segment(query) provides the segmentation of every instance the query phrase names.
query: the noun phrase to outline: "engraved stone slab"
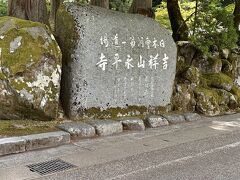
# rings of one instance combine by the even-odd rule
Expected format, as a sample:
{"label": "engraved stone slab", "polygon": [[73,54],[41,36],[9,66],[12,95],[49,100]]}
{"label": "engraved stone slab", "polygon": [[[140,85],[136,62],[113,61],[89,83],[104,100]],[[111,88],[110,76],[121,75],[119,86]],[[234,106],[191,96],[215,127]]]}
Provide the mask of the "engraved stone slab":
{"label": "engraved stone slab", "polygon": [[122,13],[109,10],[98,7],[88,6],[82,6],[69,3],[59,11],[57,21],[59,28],[56,33],[58,37],[60,45],[64,55],[63,60],[62,101],[64,109],[71,118],[76,118],[84,115],[88,116],[86,110],[97,109],[104,111],[112,108],[119,109],[130,109],[130,107],[143,107],[150,108],[164,107],[170,103],[175,75],[177,49],[170,32],[162,27],[154,20],[141,15]]}

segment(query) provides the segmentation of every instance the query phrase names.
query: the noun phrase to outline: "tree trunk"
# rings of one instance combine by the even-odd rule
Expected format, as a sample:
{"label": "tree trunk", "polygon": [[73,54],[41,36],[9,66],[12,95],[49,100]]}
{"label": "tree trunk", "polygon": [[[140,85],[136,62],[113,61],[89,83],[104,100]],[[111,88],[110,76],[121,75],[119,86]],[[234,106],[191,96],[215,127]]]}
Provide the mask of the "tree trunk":
{"label": "tree trunk", "polygon": [[91,0],[90,3],[92,5],[101,7],[109,9],[109,0]]}
{"label": "tree trunk", "polygon": [[48,24],[48,16],[46,2],[45,0],[9,0],[8,3],[8,14],[9,16],[13,16],[19,18],[43,23]]}
{"label": "tree trunk", "polygon": [[[234,23],[236,30],[240,37],[240,0],[235,0],[235,7],[233,15],[234,15]],[[240,40],[238,40],[238,45],[240,41]]]}
{"label": "tree trunk", "polygon": [[50,26],[53,32],[55,32],[56,28],[55,25],[56,27],[56,20],[57,12],[59,8],[61,3],[63,3],[63,0],[51,0],[51,7],[50,16],[49,20]]}
{"label": "tree trunk", "polygon": [[178,0],[167,0],[167,6],[169,17],[170,20],[173,33],[173,39],[176,41],[181,41],[188,40],[188,29],[187,25],[182,16],[181,13],[178,2]]}
{"label": "tree trunk", "polygon": [[130,8],[129,13],[134,13],[141,14],[145,16],[152,17],[150,18],[155,18],[155,15],[153,10],[152,9],[152,0],[133,0],[133,2]]}
{"label": "tree trunk", "polygon": [[11,16],[18,17],[16,18],[26,19],[25,4],[25,0],[8,0],[8,15]]}
{"label": "tree trunk", "polygon": [[152,0],[133,0],[133,3],[132,4],[129,12],[132,13],[138,13],[139,9],[147,9],[145,10],[153,8],[152,7]]}
{"label": "tree trunk", "polygon": [[194,20],[193,33],[193,37],[195,35],[197,22],[197,18],[198,10],[199,0],[196,0],[195,12],[194,15],[195,13],[194,17],[195,15]]}

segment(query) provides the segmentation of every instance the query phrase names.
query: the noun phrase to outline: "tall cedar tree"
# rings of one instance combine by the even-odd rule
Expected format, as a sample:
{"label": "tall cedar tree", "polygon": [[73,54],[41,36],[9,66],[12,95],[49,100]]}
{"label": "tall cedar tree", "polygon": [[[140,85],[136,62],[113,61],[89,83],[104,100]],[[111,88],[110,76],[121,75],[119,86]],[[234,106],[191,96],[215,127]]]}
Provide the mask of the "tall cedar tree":
{"label": "tall cedar tree", "polygon": [[90,3],[91,5],[98,6],[109,9],[109,0],[91,0]]}
{"label": "tall cedar tree", "polygon": [[23,19],[39,22],[43,23],[48,24],[48,17],[46,1],[44,0],[8,0],[8,15]]}
{"label": "tall cedar tree", "polygon": [[173,33],[173,39],[176,41],[181,41],[188,40],[188,27],[182,16],[178,2],[178,0],[167,0],[167,6],[169,17],[170,20]]}
{"label": "tall cedar tree", "polygon": [[152,0],[133,0],[132,4],[129,11],[130,13],[134,13],[141,14],[145,16],[152,17],[150,18],[155,18],[155,15],[153,10],[152,9]]}

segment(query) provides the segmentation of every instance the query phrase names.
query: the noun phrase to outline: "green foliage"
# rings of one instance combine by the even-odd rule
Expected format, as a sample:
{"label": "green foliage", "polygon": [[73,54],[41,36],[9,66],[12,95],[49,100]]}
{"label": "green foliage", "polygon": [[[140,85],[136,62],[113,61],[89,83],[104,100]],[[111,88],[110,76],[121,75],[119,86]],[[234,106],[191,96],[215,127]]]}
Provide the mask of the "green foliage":
{"label": "green foliage", "polygon": [[7,14],[7,1],[5,0],[0,0],[0,16],[6,16]]}
{"label": "green foliage", "polygon": [[162,25],[168,29],[171,29],[171,26],[168,14],[167,8],[167,4],[166,2],[162,2],[158,7],[157,9],[156,7],[155,17],[156,21],[157,21]]}
{"label": "green foliage", "polygon": [[225,9],[227,12],[227,13],[232,14],[234,12],[235,4],[230,4],[226,6]]}
{"label": "green foliage", "polygon": [[[231,48],[236,46],[238,36],[233,22],[233,13],[235,5],[233,3],[221,4],[220,0],[199,0],[199,5],[197,14],[196,23],[194,23],[195,17],[195,11],[196,1],[191,1],[183,0],[179,2],[182,15],[184,19],[189,27],[190,40],[200,48],[204,53],[208,54],[210,46],[217,45],[220,49],[227,48]],[[169,20],[166,1],[163,1],[158,7],[155,14],[157,21],[168,29],[172,30],[171,29],[170,21]],[[195,28],[195,34],[193,32]]]}
{"label": "green foliage", "polygon": [[113,10],[124,12],[128,12],[129,9],[131,5],[133,0],[110,0],[110,8]]}
{"label": "green foliage", "polygon": [[236,30],[234,26],[233,17],[231,8],[227,6],[226,8],[222,7],[221,3],[217,0],[209,1],[207,2],[203,0],[199,2],[199,7],[197,13],[196,22],[192,19],[189,27],[190,29],[190,40],[200,48],[204,53],[208,54],[211,46],[216,45],[220,49],[227,48],[231,48],[235,47],[238,37]]}
{"label": "green foliage", "polygon": [[[156,17],[156,21],[157,21],[165,27],[171,30],[171,26],[168,14],[167,5],[167,4],[164,0],[156,9],[155,15]],[[195,10],[195,2],[183,1],[179,4],[180,6],[181,12],[183,17],[185,20],[189,18],[193,13]],[[189,22],[191,21],[187,21],[188,26],[189,24]]]}

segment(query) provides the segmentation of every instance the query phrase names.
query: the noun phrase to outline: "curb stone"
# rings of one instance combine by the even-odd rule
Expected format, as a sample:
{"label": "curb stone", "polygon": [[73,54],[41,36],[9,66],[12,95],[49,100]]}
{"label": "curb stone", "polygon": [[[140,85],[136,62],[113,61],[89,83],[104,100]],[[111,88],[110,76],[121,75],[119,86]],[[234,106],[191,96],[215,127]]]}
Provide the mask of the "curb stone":
{"label": "curb stone", "polygon": [[189,122],[196,121],[201,119],[201,116],[199,114],[195,113],[185,113],[184,116],[186,121]]}
{"label": "curb stone", "polygon": [[155,128],[169,125],[169,123],[165,117],[161,116],[152,116],[148,117],[144,120],[147,127],[150,128]]}
{"label": "curb stone", "polygon": [[136,118],[127,118],[123,120],[120,120],[121,124],[122,123],[124,131],[125,130],[140,131],[144,131],[145,129],[144,121],[142,119]]}
{"label": "curb stone", "polygon": [[95,132],[95,128],[92,126],[88,124],[81,122],[68,122],[70,123],[65,123],[58,126],[57,127],[62,130],[69,133],[70,134],[72,138],[85,138],[94,137],[96,135]]}
{"label": "curb stone", "polygon": [[26,150],[25,145],[26,147],[26,140],[21,137],[11,137],[9,138],[4,138],[0,139],[0,156],[3,155],[12,154],[16,153],[25,152]]}
{"label": "curb stone", "polygon": [[[81,122],[76,123],[70,122],[59,126],[58,128],[66,129],[67,132],[61,131],[51,132],[32,135],[22,136],[18,137],[0,138],[0,156],[18,153],[44,148],[48,148],[70,143],[71,136],[79,135],[79,137],[91,137],[95,135],[95,133],[100,136],[105,136],[123,132],[123,126],[129,130],[145,129],[145,125],[151,128],[157,127],[166,126],[170,124],[176,124],[178,123],[195,121],[201,119],[200,115],[196,113],[186,113],[182,115],[177,114],[160,116],[150,116],[143,120],[136,118],[128,119],[126,118],[120,121],[106,120],[89,120],[85,123]],[[76,124],[76,127],[71,128],[70,124]],[[79,127],[79,131],[77,131]]]}
{"label": "curb stone", "polygon": [[32,135],[16,137],[4,138],[0,139],[0,156],[5,155],[17,153],[34,150],[44,148],[48,148],[70,143],[70,134],[62,131],[58,131],[56,132],[44,133]]}
{"label": "curb stone", "polygon": [[169,123],[170,124],[176,124],[186,122],[185,117],[183,115],[179,114],[173,114],[171,115],[164,115],[164,116],[167,120]]}
{"label": "curb stone", "polygon": [[96,134],[100,136],[104,136],[120,133],[123,131],[123,127],[121,122],[117,121],[109,120],[100,120],[94,119],[96,120],[90,120],[86,121],[86,123],[91,125],[95,128],[96,132]]}
{"label": "curb stone", "polygon": [[56,132],[44,133],[33,135],[23,136],[22,138],[26,140],[26,151],[28,151],[43,148],[52,147],[61,145],[65,144],[70,143],[70,134],[62,131],[58,131]]}

